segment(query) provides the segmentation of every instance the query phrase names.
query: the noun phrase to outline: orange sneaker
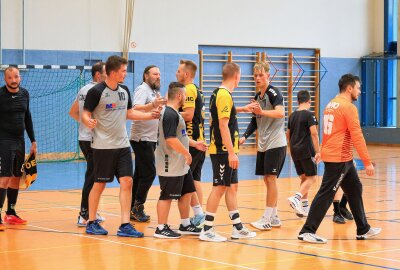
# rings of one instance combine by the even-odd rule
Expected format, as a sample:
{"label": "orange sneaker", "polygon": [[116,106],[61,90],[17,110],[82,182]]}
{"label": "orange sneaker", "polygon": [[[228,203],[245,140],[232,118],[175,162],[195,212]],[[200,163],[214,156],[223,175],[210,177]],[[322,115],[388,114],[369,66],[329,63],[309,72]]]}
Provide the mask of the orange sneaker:
{"label": "orange sneaker", "polygon": [[21,219],[18,215],[5,215],[4,220],[4,222],[12,225],[25,225],[27,222],[27,220],[25,220]]}

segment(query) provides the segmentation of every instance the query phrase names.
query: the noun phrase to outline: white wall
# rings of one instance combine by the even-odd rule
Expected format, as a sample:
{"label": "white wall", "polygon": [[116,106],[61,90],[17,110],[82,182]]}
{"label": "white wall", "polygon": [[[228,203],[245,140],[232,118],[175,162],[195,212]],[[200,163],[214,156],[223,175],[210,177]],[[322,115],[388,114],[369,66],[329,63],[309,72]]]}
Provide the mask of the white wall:
{"label": "white wall", "polygon": [[[383,51],[383,0],[304,0],[300,1],[282,0],[136,0],[135,5],[133,28],[131,40],[138,44],[131,52],[196,53],[199,44],[220,45],[235,45],[273,47],[294,47],[321,48],[322,57],[359,57],[375,51]],[[122,51],[125,10],[125,0],[25,0],[26,49],[97,51]],[[21,6],[22,0],[2,0],[2,48],[22,48]]]}

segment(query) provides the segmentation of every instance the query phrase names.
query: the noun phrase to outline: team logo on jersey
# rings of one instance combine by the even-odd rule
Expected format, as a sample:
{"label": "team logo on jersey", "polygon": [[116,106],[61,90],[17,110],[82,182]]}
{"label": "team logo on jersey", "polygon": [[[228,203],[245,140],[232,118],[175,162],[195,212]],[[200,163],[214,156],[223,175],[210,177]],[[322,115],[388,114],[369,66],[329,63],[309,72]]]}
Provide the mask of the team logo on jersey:
{"label": "team logo on jersey", "polygon": [[277,96],[277,94],[275,90],[271,88],[269,90],[267,90],[273,94],[273,96]]}
{"label": "team logo on jersey", "polygon": [[109,103],[111,104],[106,104],[106,109],[112,109],[116,108],[116,104],[114,103]]}
{"label": "team logo on jersey", "polygon": [[223,112],[227,113],[229,111],[228,106],[225,106],[221,112]]}
{"label": "team logo on jersey", "polygon": [[186,136],[187,135],[186,130],[187,129],[182,129],[181,132],[182,136]]}

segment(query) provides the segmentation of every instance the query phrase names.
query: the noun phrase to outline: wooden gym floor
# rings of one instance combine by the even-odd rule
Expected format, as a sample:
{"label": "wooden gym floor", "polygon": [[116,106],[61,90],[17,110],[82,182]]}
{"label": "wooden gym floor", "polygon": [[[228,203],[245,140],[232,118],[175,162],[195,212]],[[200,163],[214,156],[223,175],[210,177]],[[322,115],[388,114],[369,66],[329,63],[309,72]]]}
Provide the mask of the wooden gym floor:
{"label": "wooden gym floor", "polygon": [[[279,179],[279,214],[283,224],[281,228],[275,228],[271,231],[257,232],[257,238],[245,240],[230,240],[224,243],[211,243],[199,241],[195,236],[185,236],[178,240],[165,240],[152,238],[157,223],[155,207],[159,191],[159,186],[152,186],[146,206],[147,213],[151,215],[151,223],[137,223],[136,228],[144,232],[145,238],[135,239],[117,237],[116,232],[120,223],[119,212],[118,188],[107,188],[102,198],[100,208],[101,214],[107,219],[103,226],[109,230],[110,236],[92,236],[84,234],[84,228],[76,227],[76,221],[80,200],[80,190],[25,191],[20,193],[17,210],[21,216],[29,221],[28,225],[20,226],[7,225],[7,229],[0,233],[0,269],[139,269],[305,269],[400,269],[400,202],[400,179],[400,147],[369,146],[371,156],[376,163],[376,176],[367,177],[363,171],[358,171],[364,186],[364,202],[369,222],[373,226],[382,227],[383,231],[377,238],[363,241],[356,241],[354,220],[341,226],[332,222],[331,208],[319,229],[318,234],[329,239],[327,245],[315,245],[299,242],[296,237],[305,220],[294,216],[286,199],[297,190],[298,180],[295,176]],[[246,224],[257,219],[262,215],[265,204],[265,188],[262,179],[240,179],[238,197],[241,219]],[[231,226],[223,199],[216,218],[217,231],[229,237],[231,230]],[[169,222],[176,229],[180,221],[176,203],[172,204]],[[204,201],[206,201],[212,183],[203,183]],[[321,177],[319,181],[312,189],[310,193],[313,198],[319,185]],[[204,177],[210,177],[211,171],[203,171]],[[247,166],[252,169],[253,163]]]}

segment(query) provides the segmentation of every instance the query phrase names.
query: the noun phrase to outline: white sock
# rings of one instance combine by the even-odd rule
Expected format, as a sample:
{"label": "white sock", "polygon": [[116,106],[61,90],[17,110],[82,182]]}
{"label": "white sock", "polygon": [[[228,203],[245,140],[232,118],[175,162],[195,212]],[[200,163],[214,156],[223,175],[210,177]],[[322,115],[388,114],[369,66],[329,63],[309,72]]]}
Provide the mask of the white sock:
{"label": "white sock", "polygon": [[181,219],[181,224],[185,227],[189,226],[190,224],[190,218],[184,218],[186,219]]}
{"label": "white sock", "polygon": [[264,210],[264,215],[262,215],[266,218],[271,218],[273,210],[273,208],[271,207],[266,207],[265,212]]}
{"label": "white sock", "polygon": [[164,228],[164,224],[158,224],[157,228],[160,230],[162,230]]}
{"label": "white sock", "polygon": [[277,208],[278,207],[274,207],[272,213],[271,217],[274,217],[278,215]]}
{"label": "white sock", "polygon": [[204,213],[200,204],[192,207],[194,214],[195,215],[204,215]]}

